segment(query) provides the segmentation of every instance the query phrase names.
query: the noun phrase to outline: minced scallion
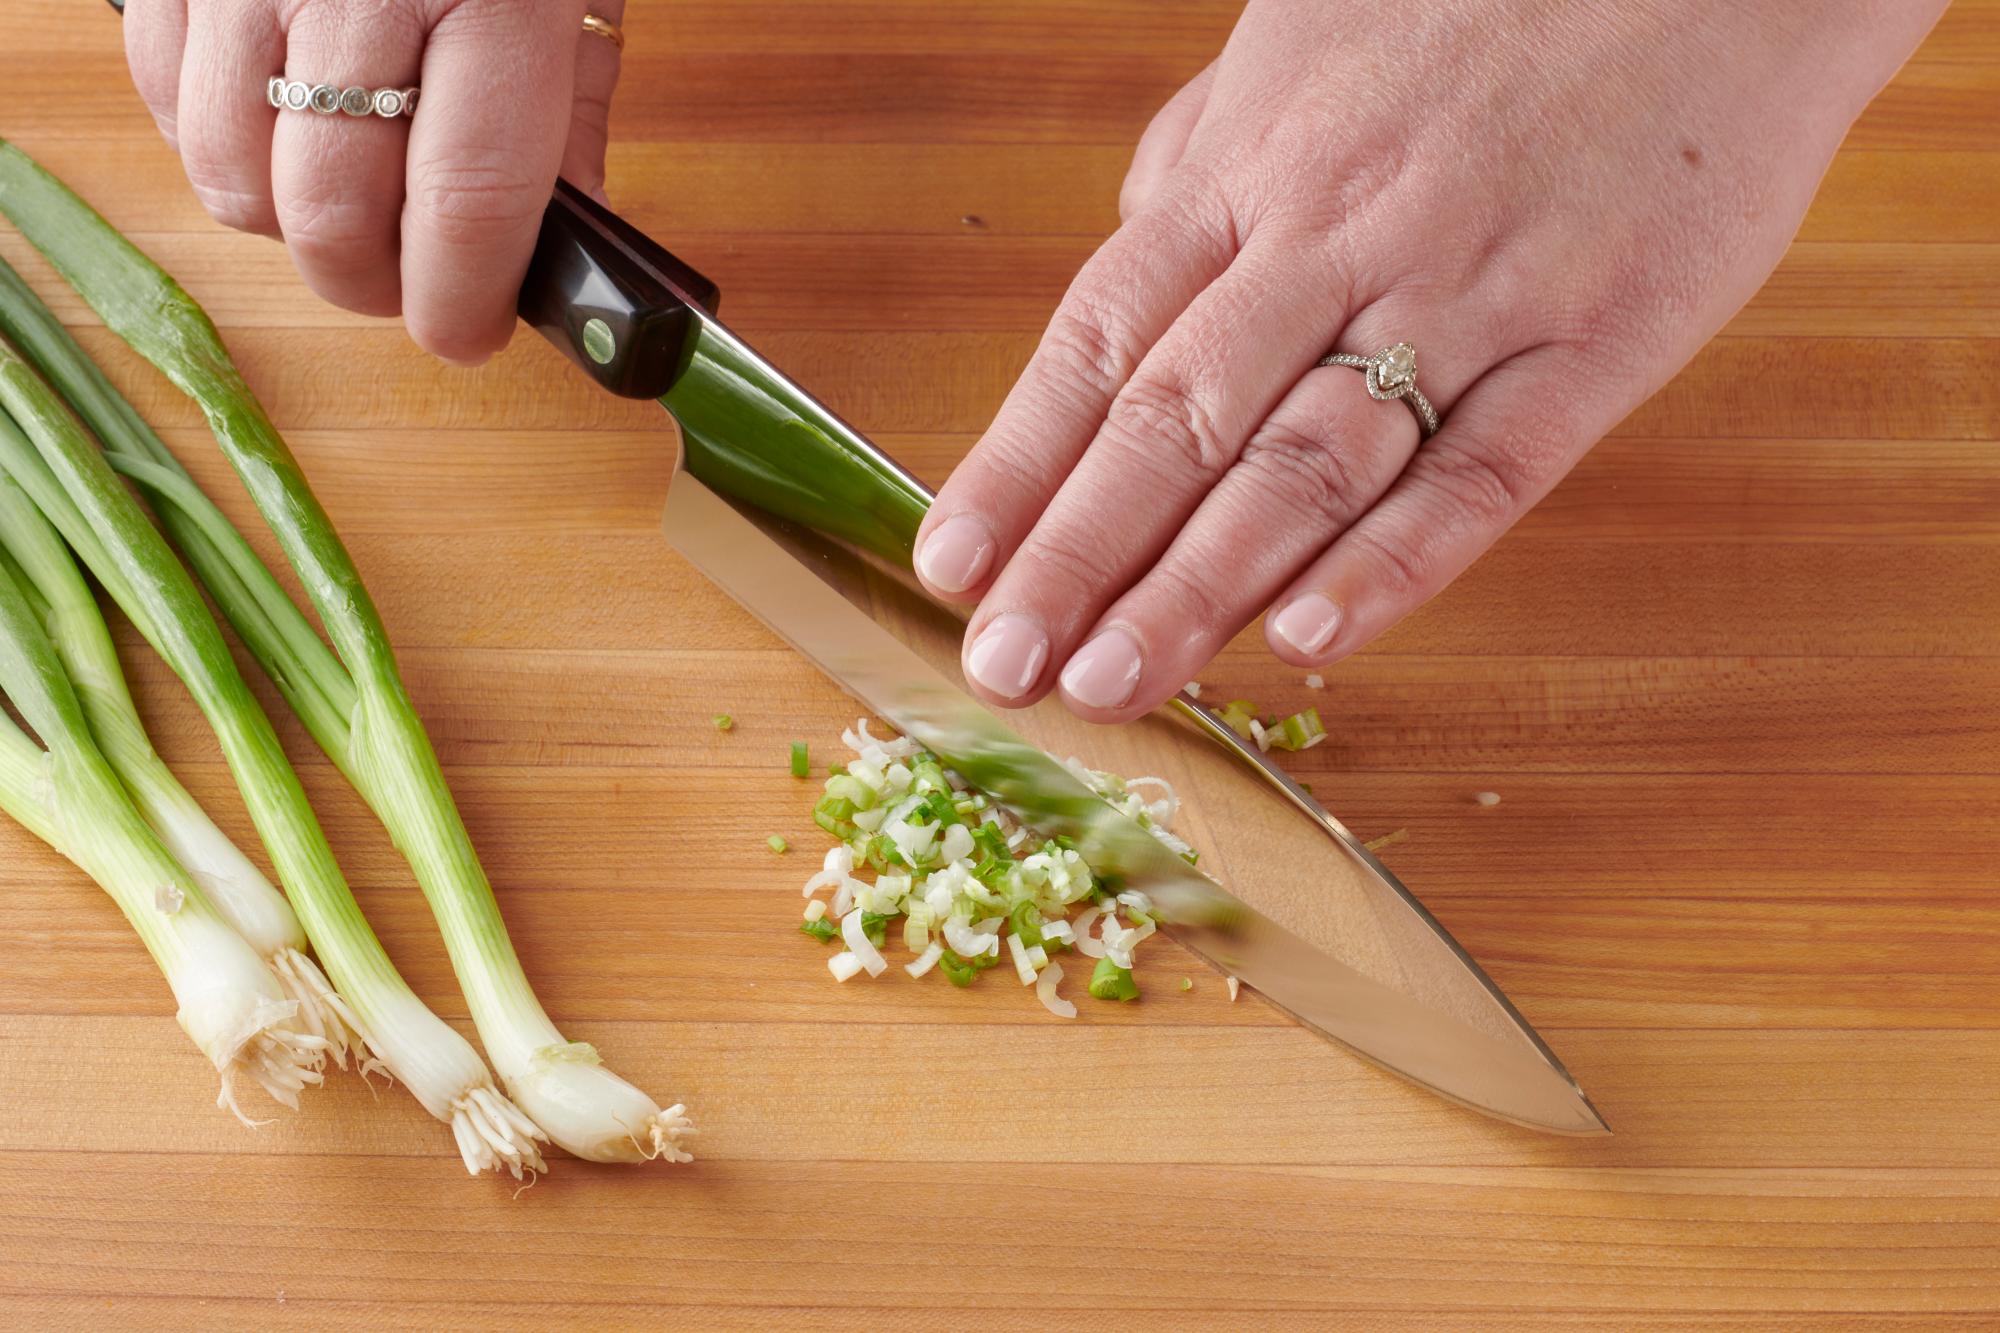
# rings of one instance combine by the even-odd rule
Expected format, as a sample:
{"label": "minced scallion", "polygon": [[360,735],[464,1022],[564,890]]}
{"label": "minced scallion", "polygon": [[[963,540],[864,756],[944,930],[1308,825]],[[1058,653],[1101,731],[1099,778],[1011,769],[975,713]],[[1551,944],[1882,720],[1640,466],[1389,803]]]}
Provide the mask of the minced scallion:
{"label": "minced scallion", "polygon": [[1139,998],[1140,991],[1129,967],[1120,965],[1107,956],[1097,961],[1088,988],[1090,994],[1099,1000],[1130,1001]]}
{"label": "minced scallion", "polygon": [[[855,965],[842,962],[831,970],[843,981],[864,967],[873,974],[891,922],[901,918],[900,942],[914,957],[903,969],[916,978],[936,970],[956,987],[971,987],[981,973],[1004,962],[1051,1012],[1074,1017],[1074,1008],[1053,990],[1062,973],[1053,956],[1072,947],[1124,970],[1126,980],[1111,985],[1110,999],[1135,999],[1138,985],[1130,980],[1131,950],[1156,930],[1148,899],[1095,876],[1068,837],[1040,837],[986,795],[973,789],[912,740],[872,735],[865,719],[842,734],[855,758],[832,769],[814,808],[815,821],[839,842],[804,888],[821,913],[810,912],[800,930],[824,939],[836,933],[814,923],[840,917]],[[1193,851],[1165,827],[1179,811],[1171,785],[1156,777],[1122,778],[1069,761],[1066,766],[1108,802],[1183,856]]]}
{"label": "minced scallion", "polygon": [[732,716],[728,714],[717,714],[712,719],[713,726],[719,731],[727,732],[733,729],[735,724]]}
{"label": "minced scallion", "polygon": [[810,762],[808,744],[802,741],[794,741],[790,747],[790,772],[793,777],[802,779],[810,776]]}
{"label": "minced scallion", "polygon": [[1252,725],[1256,719],[1258,711],[1255,703],[1246,699],[1233,699],[1217,712],[1216,717],[1244,740],[1252,739]]}
{"label": "minced scallion", "polygon": [[1328,735],[1314,706],[1287,717],[1271,729],[1270,747],[1290,752],[1302,751],[1322,742]]}
{"label": "minced scallion", "polygon": [[773,853],[784,854],[789,850],[789,844],[783,836],[774,834],[766,838],[766,844]]}

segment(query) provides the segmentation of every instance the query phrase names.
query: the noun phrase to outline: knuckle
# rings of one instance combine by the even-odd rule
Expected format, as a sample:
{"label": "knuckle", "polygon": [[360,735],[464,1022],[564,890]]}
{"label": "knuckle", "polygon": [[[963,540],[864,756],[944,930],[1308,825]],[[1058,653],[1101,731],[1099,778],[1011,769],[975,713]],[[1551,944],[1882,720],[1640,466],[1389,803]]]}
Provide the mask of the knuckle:
{"label": "knuckle", "polygon": [[1379,589],[1398,601],[1426,587],[1434,563],[1431,551],[1420,534],[1404,526],[1384,525],[1375,530],[1354,529],[1345,540],[1353,540],[1366,563],[1370,566]]}
{"label": "knuckle", "polygon": [[409,203],[413,215],[446,245],[473,247],[509,242],[532,233],[539,223],[549,191],[540,189],[514,158],[502,154],[464,158],[453,162],[427,164],[414,171]]}
{"label": "knuckle", "polygon": [[[1146,580],[1146,595],[1171,617],[1177,632],[1187,638],[1211,639],[1230,635],[1248,621],[1251,613],[1225,601],[1210,578],[1202,576],[1197,567],[1170,558],[1157,566]],[[1211,569],[1227,566],[1208,565]]]}
{"label": "knuckle", "polygon": [[1302,429],[1275,416],[1264,423],[1246,445],[1238,464],[1263,479],[1279,505],[1333,525],[1345,524],[1358,509],[1362,494],[1354,461],[1330,437],[1311,429]]}
{"label": "knuckle", "polygon": [[1128,319],[1111,306],[1073,292],[1056,313],[1046,331],[1037,360],[1042,374],[1051,378],[1061,390],[1081,392],[1084,396],[1103,397],[1114,393],[1132,372],[1137,343]]}
{"label": "knuckle", "polygon": [[239,181],[227,176],[206,174],[193,164],[188,169],[190,183],[198,201],[211,218],[220,224],[241,231],[261,231],[270,227],[273,220],[272,202],[260,191],[245,188]]}
{"label": "knuckle", "polygon": [[1153,461],[1163,457],[1182,472],[1204,477],[1218,476],[1236,459],[1235,443],[1224,438],[1203,399],[1201,387],[1176,370],[1136,374],[1116,396],[1106,420],[1107,436]]}
{"label": "knuckle", "polygon": [[1523,462],[1506,453],[1477,445],[1439,438],[1419,452],[1422,463],[1419,475],[1425,485],[1444,496],[1458,509],[1480,523],[1505,524],[1518,515],[1531,500],[1531,478]]}
{"label": "knuckle", "polygon": [[276,201],[276,219],[288,245],[301,257],[318,266],[345,269],[363,267],[380,260],[391,236],[388,221],[379,203],[359,196],[332,191],[312,190],[282,197]]}
{"label": "knuckle", "polygon": [[1052,628],[1089,615],[1110,574],[1102,541],[1091,532],[1069,523],[1041,523],[1008,564],[1006,572],[1012,584],[1018,571],[1028,576],[1014,585],[1035,602]]}

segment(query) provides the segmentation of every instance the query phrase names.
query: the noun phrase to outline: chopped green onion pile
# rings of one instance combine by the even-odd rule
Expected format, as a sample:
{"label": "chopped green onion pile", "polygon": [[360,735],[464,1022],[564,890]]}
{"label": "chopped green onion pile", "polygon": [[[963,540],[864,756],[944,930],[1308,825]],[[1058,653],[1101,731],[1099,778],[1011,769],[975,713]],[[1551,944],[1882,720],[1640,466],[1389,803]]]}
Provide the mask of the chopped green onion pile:
{"label": "chopped green onion pile", "polygon": [[[1147,897],[1099,879],[1066,838],[1043,838],[942,765],[937,757],[906,738],[877,739],[864,719],[842,736],[856,758],[830,772],[813,813],[816,823],[838,841],[807,883],[803,933],[846,946],[828,958],[828,969],[842,982],[862,971],[878,976],[890,966],[881,951],[892,933],[913,957],[903,968],[913,978],[938,970],[954,986],[970,987],[983,971],[1003,965],[1053,1013],[1074,1018],[1076,1008],[1056,992],[1064,971],[1054,957],[1069,948],[1097,961],[1087,989],[1097,999],[1129,1002],[1141,993],[1131,971],[1133,949],[1158,929]],[[1085,769],[1073,760],[1068,765],[1098,793],[1185,857],[1193,851],[1165,827],[1178,806],[1162,779],[1125,779]],[[1164,793],[1150,802],[1137,789],[1157,787]]]}
{"label": "chopped green onion pile", "polygon": [[1216,712],[1217,718],[1243,739],[1255,743],[1260,751],[1278,750],[1296,752],[1308,749],[1324,740],[1327,733],[1315,706],[1281,719],[1259,716],[1257,706],[1248,699],[1234,699]]}

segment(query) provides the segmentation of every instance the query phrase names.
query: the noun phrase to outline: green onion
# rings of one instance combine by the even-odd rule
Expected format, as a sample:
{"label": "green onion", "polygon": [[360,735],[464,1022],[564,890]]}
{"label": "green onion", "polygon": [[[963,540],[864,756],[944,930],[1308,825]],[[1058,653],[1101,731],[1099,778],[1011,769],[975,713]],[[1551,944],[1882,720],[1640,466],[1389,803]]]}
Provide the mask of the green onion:
{"label": "green onion", "polygon": [[[535,1141],[548,1136],[499,1092],[470,1044],[428,1010],[396,973],[355,904],[292,770],[190,578],[74,420],[17,357],[9,356],[0,395],[27,427],[41,458],[14,458],[7,467],[192,691],[219,739],[260,834],[320,959],[361,1021],[371,1049],[434,1115],[450,1123],[468,1168],[542,1169]],[[202,535],[182,546],[240,633],[314,735],[390,826],[392,841],[417,863],[420,885],[435,879],[437,839],[424,817],[436,814],[422,783],[403,783],[417,748],[436,770],[427,741],[414,745],[390,694],[401,692],[365,592],[315,564],[304,581],[328,600],[344,603],[345,644],[370,666],[361,691],[219,511],[191,503],[191,482],[165,507],[179,511],[162,520],[170,531]],[[238,379],[200,308],[86,206],[12,146],[0,141],[0,209],[16,222],[128,341],[171,365],[181,387],[208,390],[210,421],[232,439],[270,429],[254,399],[231,404],[216,395]],[[127,463],[186,481],[186,474],[66,337],[50,337],[49,373],[74,392],[104,440]],[[297,469],[278,442],[252,462],[238,449],[231,461],[256,474],[260,503],[274,504]],[[293,516],[292,536],[331,562],[345,556],[308,491]],[[45,309],[0,288],[0,318],[54,324]],[[497,926],[497,912],[456,912],[453,935]],[[487,992],[472,1005],[476,1016],[490,1010]],[[361,742],[346,745],[349,725]]]}
{"label": "green onion", "polygon": [[[168,276],[56,179],[10,145],[0,145],[0,211],[4,211],[115,332],[194,400],[302,582],[330,637],[355,702],[349,714],[299,707],[309,730],[373,808],[409,862],[432,910],[481,1037],[513,1099],[562,1147],[589,1160],[687,1159],[677,1141],[689,1128],[682,1106],[666,1108],[601,1065],[594,1048],[567,1040],[547,1016],[523,973],[488,881],[397,668],[385,628],[356,568],[288,449],[236,368],[205,312]],[[325,647],[306,647],[312,628],[288,601],[268,603],[240,579],[211,582],[208,589],[246,638],[261,634],[260,660],[275,663],[274,679],[289,698],[325,663]],[[216,510],[128,468],[154,499],[200,520],[208,540],[221,548],[247,547]],[[164,450],[151,471],[170,466]]]}
{"label": "green onion", "polygon": [[[188,574],[60,399],[5,340],[0,338],[0,403],[12,417],[0,432],[0,467],[30,496],[184,682],[214,729],[246,805],[315,949],[355,1018],[368,1050],[436,1116],[450,1125],[469,1171],[504,1167],[515,1174],[544,1168],[535,1140],[546,1137],[493,1087],[491,1076],[469,1044],[422,1003],[396,972],[356,904],[273,729],[234,665],[226,643]],[[0,285],[0,306],[12,316],[15,305]]]}
{"label": "green onion", "polygon": [[732,730],[735,724],[733,718],[728,714],[717,714],[712,719],[713,725],[717,730],[725,732]]}
{"label": "green onion", "polygon": [[832,941],[839,933],[839,924],[826,916],[813,920],[802,921],[800,925],[801,931],[823,942]]}
{"label": "green onion", "polygon": [[1098,959],[1088,986],[1090,996],[1102,1000],[1129,1001],[1138,999],[1140,992],[1130,969],[1120,966],[1108,957]]}
{"label": "green onion", "polygon": [[1181,979],[1180,988],[1184,993],[1193,990],[1193,983],[1191,978],[1185,976]]}
{"label": "green onion", "polygon": [[1023,945],[1028,947],[1045,946],[1046,942],[1041,929],[1044,919],[1040,910],[1032,900],[1026,900],[1015,906],[1009,915],[1013,932],[1021,937]]}
{"label": "green onion", "polygon": [[954,951],[947,949],[939,956],[938,967],[955,987],[964,988],[971,986],[982,968],[963,958]]}
{"label": "green onion", "polygon": [[824,789],[828,798],[846,802],[851,807],[850,812],[871,809],[878,803],[878,796],[874,789],[853,776],[842,774],[828,779]]}
{"label": "green onion", "polygon": [[1243,739],[1250,739],[1252,735],[1250,724],[1257,714],[1256,704],[1246,699],[1236,699],[1228,702],[1217,714],[1217,718]]}
{"label": "green onion", "polygon": [[890,917],[886,914],[864,911],[861,921],[861,925],[865,938],[879,949],[884,946],[886,939],[886,924]]}
{"label": "green onion", "polygon": [[[365,1060],[366,1051],[353,1014],[305,951],[308,939],[289,903],[218,827],[154,751],[130,695],[108,630],[97,603],[62,538],[12,478],[0,473],[0,549],[20,590],[46,629],[90,727],[94,743],[118,775],[139,811],[169,852],[205,892],[218,913],[264,958],[300,1006],[300,1027],[327,1040],[336,1063],[344,1069],[350,1049]],[[33,449],[11,417],[0,412],[0,431],[9,432],[14,450]]]}
{"label": "green onion", "polygon": [[1286,718],[1271,733],[1271,747],[1294,753],[1309,747],[1327,735],[1315,706]]}
{"label": "green onion", "polygon": [[855,811],[852,802],[830,796],[823,798],[815,804],[813,815],[816,824],[837,839],[845,840],[856,831],[851,819]]}
{"label": "green onion", "polygon": [[43,750],[0,712],[0,806],[88,873],[116,902],[168,981],[178,1004],[177,1020],[222,1076],[218,1103],[250,1123],[235,1101],[234,1081],[247,1073],[279,1101],[296,1109],[299,1090],[322,1079],[317,1069],[330,1045],[324,1037],[295,1029],[300,1007],[253,948],[218,913],[202,890],[146,824],[92,738],[82,706],[27,595],[11,570],[0,570],[0,686],[47,748]]}
{"label": "green onion", "polygon": [[791,742],[790,753],[790,772],[793,777],[802,779],[808,777],[810,773],[809,753],[807,743],[800,741]]}
{"label": "green onion", "polygon": [[773,853],[782,854],[787,852],[789,848],[786,838],[775,834],[766,839],[766,844]]}

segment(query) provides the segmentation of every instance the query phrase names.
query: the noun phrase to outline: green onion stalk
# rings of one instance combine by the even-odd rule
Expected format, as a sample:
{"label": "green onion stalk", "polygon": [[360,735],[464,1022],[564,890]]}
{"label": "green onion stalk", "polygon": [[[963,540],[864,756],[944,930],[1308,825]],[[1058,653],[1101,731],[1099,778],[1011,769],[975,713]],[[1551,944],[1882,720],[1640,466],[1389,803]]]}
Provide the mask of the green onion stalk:
{"label": "green onion stalk", "polygon": [[41,741],[40,745],[0,713],[0,807],[88,873],[114,900],[165,976],[178,1002],[177,1020],[222,1076],[218,1104],[252,1124],[236,1101],[236,1080],[247,1073],[279,1102],[296,1109],[300,1089],[319,1082],[329,1041],[295,1026],[301,1007],[262,958],[229,924],[140,816],[92,737],[85,713],[11,561],[0,572],[0,687]]}
{"label": "green onion stalk", "polygon": [[356,903],[272,726],[238,671],[221,632],[194,582],[75,416],[9,340],[0,337],[0,404],[22,430],[0,429],[0,467],[35,504],[188,687],[210,723],[261,838],[319,959],[330,974],[370,1055],[410,1089],[427,1111],[450,1125],[468,1172],[505,1168],[515,1175],[544,1169],[537,1141],[547,1137],[493,1085],[492,1076],[469,1043],[425,1006],[396,971]]}
{"label": "green onion stalk", "polygon": [[215,599],[317,741],[375,811],[410,864],[433,912],[482,1040],[511,1097],[560,1145],[577,1156],[599,1161],[688,1160],[678,1141],[691,1130],[682,1105],[666,1107],[605,1067],[591,1046],[567,1040],[548,1017],[524,974],[491,888],[396,665],[385,628],[361,578],[293,456],[233,363],[206,313],[172,279],[68,189],[19,150],[0,142],[0,212],[4,212],[116,333],[194,400],[299,577],[332,642],[333,652],[158,438],[113,410],[92,418],[116,467],[145,489]]}
{"label": "green onion stalk", "polygon": [[[219,914],[265,959],[299,1005],[300,1025],[326,1040],[336,1064],[345,1069],[350,1049],[365,1062],[367,1054],[353,1014],[306,952],[307,936],[288,902],[248,857],[223,833],[152,748],[127,687],[108,628],[63,539],[10,476],[0,475],[0,543],[21,591],[47,631],[88,722],[94,742],[115,771],[143,817],[173,857],[200,886]],[[9,432],[16,450],[32,448],[10,416],[0,413],[0,431]]]}

